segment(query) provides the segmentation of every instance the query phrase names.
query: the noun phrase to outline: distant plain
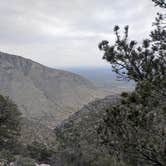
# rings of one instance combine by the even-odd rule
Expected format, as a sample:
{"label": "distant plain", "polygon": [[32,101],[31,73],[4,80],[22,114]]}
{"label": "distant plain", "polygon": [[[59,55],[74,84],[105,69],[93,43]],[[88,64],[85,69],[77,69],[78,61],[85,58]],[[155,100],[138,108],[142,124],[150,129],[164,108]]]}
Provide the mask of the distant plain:
{"label": "distant plain", "polygon": [[130,91],[134,89],[134,83],[133,81],[123,80],[118,80],[116,73],[113,72],[110,65],[106,67],[75,67],[63,68],[63,69],[80,75],[88,79],[89,80],[98,87],[101,88],[110,90],[125,91]]}

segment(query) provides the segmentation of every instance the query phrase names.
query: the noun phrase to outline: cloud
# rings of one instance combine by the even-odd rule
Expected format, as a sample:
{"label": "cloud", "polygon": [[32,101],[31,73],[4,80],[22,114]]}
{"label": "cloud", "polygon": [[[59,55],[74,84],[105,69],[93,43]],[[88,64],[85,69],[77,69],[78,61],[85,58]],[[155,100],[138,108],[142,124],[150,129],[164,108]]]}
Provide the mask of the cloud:
{"label": "cloud", "polygon": [[101,58],[102,53],[98,51],[97,45],[103,38],[113,42],[115,38],[112,29],[117,24],[123,27],[125,25],[130,25],[130,37],[136,39],[140,40],[145,36],[147,36],[149,32],[156,13],[159,9],[154,7],[154,4],[149,0],[141,0],[137,1],[129,0],[102,0],[74,0],[70,1],[66,0],[15,0],[0,0],[0,38],[1,50],[7,52],[17,54],[32,59],[49,66],[96,66],[105,65]]}

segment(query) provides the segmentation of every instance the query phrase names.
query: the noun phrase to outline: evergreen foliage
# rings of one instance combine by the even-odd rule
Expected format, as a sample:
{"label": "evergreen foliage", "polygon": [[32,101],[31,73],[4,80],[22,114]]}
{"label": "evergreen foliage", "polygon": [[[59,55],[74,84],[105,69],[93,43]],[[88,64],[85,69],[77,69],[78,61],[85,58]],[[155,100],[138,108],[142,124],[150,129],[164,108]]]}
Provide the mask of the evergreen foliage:
{"label": "evergreen foliage", "polygon": [[160,6],[162,8],[166,8],[166,1],[164,0],[151,0],[157,5],[155,6]]}
{"label": "evergreen foliage", "polygon": [[13,103],[14,102],[9,99],[9,97],[5,97],[1,95],[0,96],[0,164],[5,165],[9,165],[11,162],[15,164],[13,165],[28,166],[33,166],[37,165],[34,163],[40,162],[49,163],[51,157],[54,153],[54,151],[49,149],[46,145],[42,144],[43,143],[34,142],[30,145],[24,146],[26,145],[19,143],[19,139],[21,135],[21,114],[18,109],[17,105]]}
{"label": "evergreen foliage", "polygon": [[[128,26],[125,27],[125,33],[123,39],[119,33],[119,26],[115,26],[114,30],[116,37],[116,41],[114,45],[109,45],[109,41],[102,41],[99,45],[99,49],[104,51],[103,59],[104,59],[110,63],[120,79],[125,79],[134,80],[136,83],[136,88],[134,92],[130,94],[126,93],[123,93],[121,103],[107,110],[102,122],[98,130],[98,132],[103,144],[109,151],[110,155],[116,155],[118,160],[123,161],[128,165],[151,165],[162,166],[166,165],[166,92],[166,29],[165,22],[166,18],[164,14],[160,14],[158,13],[154,24],[155,28],[150,34],[150,37],[142,42],[142,45],[138,45],[136,41],[128,41]],[[159,0],[153,0],[158,7],[166,8],[166,4],[165,1]]]}
{"label": "evergreen foliage", "polygon": [[8,97],[3,97],[5,96],[0,95],[0,147],[1,149],[5,148],[7,149],[11,149],[14,144],[16,144],[16,139],[20,134],[20,116],[21,114],[18,110],[17,105],[12,102]]}
{"label": "evergreen foliage", "polygon": [[141,89],[143,85],[145,87],[150,87],[151,91],[155,88],[155,90],[159,91],[164,95],[166,95],[165,87],[166,85],[166,51],[165,53],[166,45],[166,33],[165,26],[162,25],[164,22],[165,17],[160,13],[156,18],[156,22],[153,24],[157,27],[150,33],[150,38],[143,41],[141,46],[137,44],[137,42],[133,40],[131,41],[128,40],[128,33],[129,27],[127,26],[124,28],[125,32],[123,39],[119,34],[120,26],[115,26],[114,30],[116,37],[116,41],[114,45],[109,45],[109,41],[102,41],[99,45],[99,49],[104,51],[104,55],[103,58],[111,64],[114,72],[116,72],[119,79],[125,79],[134,80],[137,84],[137,89],[140,85]]}
{"label": "evergreen foliage", "polygon": [[36,166],[36,164],[35,160],[32,159],[27,157],[17,156],[17,157],[14,163],[14,166]]}
{"label": "evergreen foliage", "polygon": [[36,161],[40,163],[40,162],[43,163],[47,163],[49,164],[51,158],[55,152],[54,153],[53,149],[48,148],[47,146],[41,143],[37,142],[33,142],[33,143],[27,146],[27,148],[29,155],[27,156],[29,156]]}

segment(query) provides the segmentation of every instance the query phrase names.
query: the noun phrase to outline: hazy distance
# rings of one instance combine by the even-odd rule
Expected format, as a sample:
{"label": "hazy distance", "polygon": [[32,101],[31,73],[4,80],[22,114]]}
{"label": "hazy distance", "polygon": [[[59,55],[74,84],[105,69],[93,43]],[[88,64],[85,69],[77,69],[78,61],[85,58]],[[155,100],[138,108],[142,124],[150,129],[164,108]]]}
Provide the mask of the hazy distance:
{"label": "hazy distance", "polygon": [[113,72],[112,71],[111,66],[108,66],[104,67],[76,67],[64,68],[62,69],[67,70],[80,75],[90,80],[91,81],[98,87],[109,89],[119,88],[120,89],[129,89],[129,90],[134,88],[134,83],[131,81],[126,81],[128,80],[122,81],[118,80],[118,79],[115,73]]}

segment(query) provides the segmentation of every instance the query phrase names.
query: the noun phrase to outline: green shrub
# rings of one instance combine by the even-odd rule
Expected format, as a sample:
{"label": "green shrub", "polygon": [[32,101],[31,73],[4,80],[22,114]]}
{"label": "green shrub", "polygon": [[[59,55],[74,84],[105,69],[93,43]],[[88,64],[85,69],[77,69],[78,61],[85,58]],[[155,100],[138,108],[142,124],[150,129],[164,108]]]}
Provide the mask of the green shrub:
{"label": "green shrub", "polygon": [[49,163],[51,157],[54,153],[55,152],[51,149],[50,149],[45,145],[41,143],[37,142],[33,142],[32,144],[27,146],[27,149],[29,153],[29,156],[37,161],[42,162]]}
{"label": "green shrub", "polygon": [[0,151],[0,162],[2,162],[9,163],[14,161],[15,159],[14,155],[12,154],[7,150],[4,150]]}
{"label": "green shrub", "polygon": [[0,148],[12,149],[16,142],[16,137],[19,136],[20,132],[20,116],[21,114],[18,109],[16,104],[15,104],[7,97],[3,97],[5,96],[0,95]]}
{"label": "green shrub", "polygon": [[36,166],[35,162],[36,161],[30,158],[18,156],[16,159],[16,162],[15,160],[14,165],[19,166]]}

